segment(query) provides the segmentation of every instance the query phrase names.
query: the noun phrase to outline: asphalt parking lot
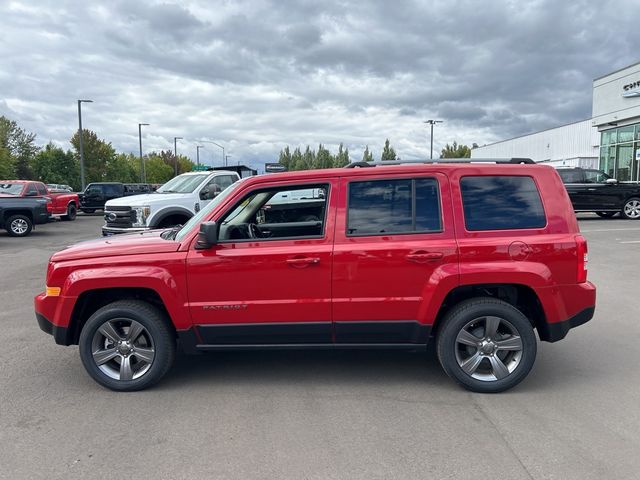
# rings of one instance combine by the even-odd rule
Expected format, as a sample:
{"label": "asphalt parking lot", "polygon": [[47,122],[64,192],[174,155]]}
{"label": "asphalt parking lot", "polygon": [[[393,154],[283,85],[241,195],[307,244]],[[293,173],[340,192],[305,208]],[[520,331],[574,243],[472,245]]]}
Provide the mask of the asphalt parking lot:
{"label": "asphalt parking lot", "polygon": [[540,344],[537,362],[528,378],[513,391],[496,395],[472,394],[461,389],[446,377],[432,353],[380,352],[232,352],[180,358],[166,379],[151,390],[127,394],[110,392],[94,383],[82,368],[76,347],[61,347],[37,328],[31,300],[43,287],[46,263],[51,253],[73,242],[98,237],[102,216],[84,216],[71,223],[61,222],[38,227],[29,238],[15,240],[0,232],[0,309],[0,478],[174,478],[245,478],[310,479],[441,478],[570,479],[637,478],[640,467],[640,298],[636,289],[640,273],[640,222],[583,216],[579,224],[589,242],[589,278],[599,287],[596,317],[589,323],[572,331],[562,343]]}

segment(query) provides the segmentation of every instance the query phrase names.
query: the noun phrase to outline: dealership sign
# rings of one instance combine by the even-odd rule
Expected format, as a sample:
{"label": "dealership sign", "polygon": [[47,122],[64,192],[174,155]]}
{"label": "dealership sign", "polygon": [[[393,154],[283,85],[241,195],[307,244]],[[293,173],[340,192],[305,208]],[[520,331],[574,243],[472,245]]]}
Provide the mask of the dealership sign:
{"label": "dealership sign", "polygon": [[288,170],[287,169],[285,165],[278,163],[266,163],[265,166],[265,172],[270,173],[284,172]]}
{"label": "dealership sign", "polygon": [[640,81],[636,81],[631,83],[623,85],[623,90],[622,97],[626,98],[639,97],[640,97]]}

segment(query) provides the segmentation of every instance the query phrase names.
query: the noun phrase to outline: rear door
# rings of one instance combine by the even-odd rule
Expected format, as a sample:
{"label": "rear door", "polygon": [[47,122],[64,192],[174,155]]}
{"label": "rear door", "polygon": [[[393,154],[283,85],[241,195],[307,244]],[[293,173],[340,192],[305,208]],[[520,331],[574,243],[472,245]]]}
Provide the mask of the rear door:
{"label": "rear door", "polygon": [[336,222],[336,237],[334,251],[334,267],[332,280],[334,329],[336,342],[344,344],[387,344],[426,343],[432,321],[428,312],[438,288],[454,287],[457,283],[457,246],[454,233],[448,179],[442,172],[426,175],[401,175],[343,179],[341,186],[341,200]]}

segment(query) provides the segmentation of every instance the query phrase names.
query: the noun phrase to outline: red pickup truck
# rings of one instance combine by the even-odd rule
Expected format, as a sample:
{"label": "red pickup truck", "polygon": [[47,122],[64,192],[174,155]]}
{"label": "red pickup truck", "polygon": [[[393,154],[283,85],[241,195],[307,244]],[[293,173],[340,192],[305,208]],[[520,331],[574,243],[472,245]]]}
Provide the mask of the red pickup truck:
{"label": "red pickup truck", "polygon": [[44,183],[36,181],[20,180],[0,180],[0,193],[22,197],[43,197],[51,199],[50,210],[50,214],[56,216],[60,216],[62,220],[67,220],[71,221],[75,220],[79,203],[78,194],[65,192],[59,193],[51,192]]}

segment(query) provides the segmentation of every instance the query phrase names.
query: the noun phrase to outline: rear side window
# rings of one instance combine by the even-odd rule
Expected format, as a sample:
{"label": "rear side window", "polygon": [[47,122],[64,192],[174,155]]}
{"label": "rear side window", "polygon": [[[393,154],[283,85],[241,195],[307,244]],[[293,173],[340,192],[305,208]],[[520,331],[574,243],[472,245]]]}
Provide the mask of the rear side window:
{"label": "rear side window", "polygon": [[441,231],[441,221],[439,195],[437,180],[432,178],[402,179],[355,182],[349,183],[349,197],[347,234],[351,236],[395,234],[406,233],[424,233]]}
{"label": "rear side window", "polygon": [[36,183],[36,187],[39,195],[47,195],[48,193],[46,187],[41,183]]}
{"label": "rear side window", "polygon": [[564,184],[573,183],[583,183],[584,179],[583,178],[583,172],[580,170],[572,170],[566,169],[568,170],[559,169],[558,172]]}
{"label": "rear side window", "polygon": [[460,180],[466,227],[469,231],[486,230],[521,229],[540,228],[546,226],[546,219],[540,196],[534,181],[531,177],[523,176],[467,176]]}

